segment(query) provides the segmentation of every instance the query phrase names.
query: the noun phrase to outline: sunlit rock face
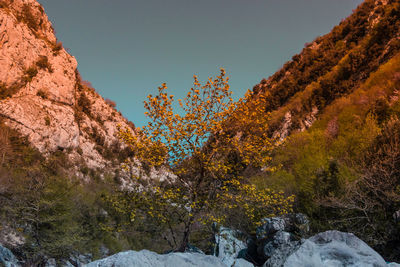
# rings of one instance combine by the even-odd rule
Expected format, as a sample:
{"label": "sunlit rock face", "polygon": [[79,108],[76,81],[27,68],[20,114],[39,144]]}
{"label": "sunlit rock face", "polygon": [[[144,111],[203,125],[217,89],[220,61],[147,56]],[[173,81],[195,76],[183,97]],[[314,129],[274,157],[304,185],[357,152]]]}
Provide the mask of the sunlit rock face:
{"label": "sunlit rock face", "polygon": [[[56,42],[56,38],[50,22],[40,5],[35,1],[24,1],[20,0],[8,1],[10,7],[0,9],[0,60],[1,64],[0,77],[0,81],[9,86],[19,82],[24,75],[24,71],[35,64],[42,57],[46,56],[51,67],[51,71],[44,69],[39,69],[37,74],[28,85],[21,89],[17,95],[21,96],[30,94],[35,95],[39,90],[43,90],[47,92],[50,99],[72,105],[74,104],[75,71],[77,64],[75,58],[71,56],[63,49],[53,53]],[[38,25],[36,26],[29,25],[20,20],[23,12],[30,12],[33,25]]]}
{"label": "sunlit rock face", "polygon": [[[68,151],[70,158],[75,161],[84,163],[91,168],[103,168],[110,164],[113,159],[106,159],[101,151],[112,146],[119,145],[117,135],[117,125],[124,127],[135,128],[131,124],[88,85],[80,86],[80,80],[77,70],[77,61],[73,56],[69,55],[57,40],[51,24],[41,5],[35,0],[0,0],[0,115],[4,120],[6,124],[28,137],[29,141],[44,154],[58,150]],[[80,99],[83,94],[86,98],[87,112],[77,112],[82,109]]]}

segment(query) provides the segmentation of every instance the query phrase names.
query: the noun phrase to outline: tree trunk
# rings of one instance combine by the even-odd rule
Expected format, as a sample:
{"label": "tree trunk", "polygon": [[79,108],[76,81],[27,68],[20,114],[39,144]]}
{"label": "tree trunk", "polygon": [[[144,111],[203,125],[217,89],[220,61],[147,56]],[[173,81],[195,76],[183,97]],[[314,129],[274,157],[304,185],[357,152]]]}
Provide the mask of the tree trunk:
{"label": "tree trunk", "polygon": [[189,244],[189,239],[191,232],[191,226],[193,222],[193,217],[190,217],[188,223],[186,224],[181,243],[177,251],[180,252],[185,252],[185,251]]}
{"label": "tree trunk", "polygon": [[189,241],[189,231],[187,231],[185,230],[181,244],[178,250],[178,252],[185,252],[186,249],[188,245]]}

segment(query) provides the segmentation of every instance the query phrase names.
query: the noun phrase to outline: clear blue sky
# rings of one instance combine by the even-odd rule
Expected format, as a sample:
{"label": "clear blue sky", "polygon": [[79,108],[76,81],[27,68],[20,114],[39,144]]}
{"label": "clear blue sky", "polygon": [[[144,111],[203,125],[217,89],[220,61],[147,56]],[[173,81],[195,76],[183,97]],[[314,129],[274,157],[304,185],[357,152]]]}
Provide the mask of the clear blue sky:
{"label": "clear blue sky", "polygon": [[89,80],[100,94],[115,101],[119,110],[139,127],[147,121],[144,114],[143,102],[148,94],[155,94],[159,85],[165,81],[171,92],[178,97],[183,97],[193,81],[193,73],[199,75],[200,80],[205,80],[208,76],[217,74],[219,67],[224,67],[227,71],[235,98],[241,97],[247,89],[252,87],[262,79],[270,76],[295,54],[300,52],[306,42],[310,42],[318,36],[329,32],[333,26],[349,15],[362,0],[38,0],[44,7],[57,32],[57,37],[78,61],[78,67],[84,80]]}

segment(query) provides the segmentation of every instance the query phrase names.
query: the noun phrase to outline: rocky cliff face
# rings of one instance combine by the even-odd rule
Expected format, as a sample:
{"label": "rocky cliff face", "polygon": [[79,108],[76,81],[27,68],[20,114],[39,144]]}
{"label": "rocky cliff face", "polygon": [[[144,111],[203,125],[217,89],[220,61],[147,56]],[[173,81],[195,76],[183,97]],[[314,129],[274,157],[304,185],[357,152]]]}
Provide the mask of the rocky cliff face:
{"label": "rocky cliff face", "polygon": [[82,82],[77,69],[77,60],[66,52],[61,43],[57,42],[52,26],[41,5],[34,0],[0,0],[0,115],[8,126],[18,130],[22,134],[28,137],[31,143],[44,154],[58,150],[67,151],[71,159],[79,162],[83,159],[87,166],[91,168],[105,167],[112,162],[114,155],[121,147],[116,136],[117,126],[128,127],[134,130],[133,124],[128,122],[113,106],[112,102],[106,102],[88,83]]}

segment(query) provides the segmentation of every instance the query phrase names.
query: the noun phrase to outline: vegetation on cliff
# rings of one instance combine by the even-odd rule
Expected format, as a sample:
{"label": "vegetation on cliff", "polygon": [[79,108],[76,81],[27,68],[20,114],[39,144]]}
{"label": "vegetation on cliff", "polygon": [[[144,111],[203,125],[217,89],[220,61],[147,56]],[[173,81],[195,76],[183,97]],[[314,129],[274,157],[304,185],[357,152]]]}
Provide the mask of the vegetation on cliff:
{"label": "vegetation on cliff", "polygon": [[275,173],[260,172],[249,179],[260,188],[266,187],[296,195],[295,209],[306,213],[312,218],[315,232],[327,229],[336,229],[352,232],[367,242],[388,258],[398,259],[399,255],[394,248],[399,244],[398,235],[399,225],[393,218],[393,214],[400,209],[398,185],[399,179],[398,169],[400,164],[397,127],[400,114],[399,103],[400,74],[399,24],[400,4],[395,1],[384,3],[377,1],[364,1],[351,16],[333,29],[331,33],[318,38],[269,79],[262,82],[254,87],[254,92],[260,95],[267,94],[266,110],[271,118],[269,133],[276,136],[283,134],[286,138],[284,144],[274,151],[271,164],[279,169]]}
{"label": "vegetation on cliff", "polygon": [[[13,247],[14,251],[29,264],[40,264],[47,257],[66,259],[76,252],[91,253],[95,258],[111,253],[126,249],[149,249],[161,252],[171,249],[184,250],[191,243],[207,251],[212,232],[211,223],[215,222],[251,233],[261,217],[285,213],[292,209],[306,213],[312,219],[312,231],[336,229],[354,233],[391,260],[399,261],[400,227],[399,223],[400,197],[400,4],[396,1],[379,1],[367,0],[326,36],[319,37],[271,77],[263,80],[243,99],[236,103],[232,102],[225,72],[201,85],[195,76],[194,86],[181,104],[184,112],[175,114],[172,110],[173,96],[166,94],[166,85],[162,85],[157,96],[150,96],[145,106],[153,123],[134,134],[122,128],[120,134],[128,149],[121,150],[119,145],[107,144],[101,133],[106,119],[96,115],[92,88],[76,75],[75,102],[72,106],[78,127],[82,127],[87,119],[99,126],[81,129],[94,144],[93,148],[106,159],[120,161],[130,158],[126,168],[110,174],[101,169],[89,168],[83,163],[79,170],[88,180],[82,181],[73,173],[68,148],[42,155],[22,136],[1,122],[0,129],[0,233],[13,233],[14,239],[0,241]],[[41,56],[24,72],[20,82],[10,86],[0,82],[0,101],[17,94],[19,89],[36,78],[40,69],[51,73],[55,68],[46,56]],[[171,174],[169,180],[147,180],[129,168],[139,162],[141,173],[165,166]],[[18,19],[36,33],[42,25],[25,6]],[[50,98],[47,91],[40,89],[34,94],[42,100]],[[62,50],[62,44],[53,42],[51,52],[54,56]],[[107,100],[103,105],[112,109],[111,118],[116,111],[114,102]],[[132,173],[132,181],[125,181],[122,174]],[[52,125],[52,118],[45,116],[45,125]],[[6,8],[5,2],[0,0],[0,8]],[[82,154],[80,146],[76,153]]]}

